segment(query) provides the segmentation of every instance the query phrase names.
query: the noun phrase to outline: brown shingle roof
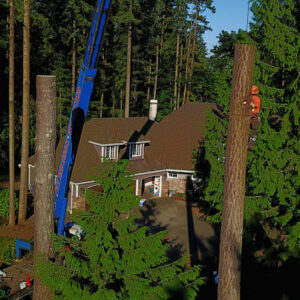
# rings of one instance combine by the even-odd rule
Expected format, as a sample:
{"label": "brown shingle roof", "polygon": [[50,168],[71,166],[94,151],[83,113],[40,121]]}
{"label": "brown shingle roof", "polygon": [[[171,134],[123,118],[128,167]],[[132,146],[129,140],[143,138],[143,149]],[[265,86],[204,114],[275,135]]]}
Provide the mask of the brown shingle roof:
{"label": "brown shingle roof", "polygon": [[[71,177],[71,181],[76,182],[83,182],[91,180],[90,176],[96,173],[96,168],[100,165],[101,161],[97,147],[89,142],[90,141],[101,144],[121,143],[123,141],[151,141],[145,145],[144,160],[131,160],[129,164],[129,169],[136,174],[141,173],[159,170],[169,169],[180,170],[193,170],[193,150],[197,148],[202,138],[202,134],[205,122],[206,110],[216,105],[209,103],[196,103],[189,103],[184,105],[164,118],[161,122],[156,122],[148,121],[147,117],[133,118],[105,118],[93,119],[85,123],[82,133]],[[58,169],[64,138],[63,138],[58,145],[56,153],[56,170]],[[121,159],[125,152],[124,145],[119,154]]]}

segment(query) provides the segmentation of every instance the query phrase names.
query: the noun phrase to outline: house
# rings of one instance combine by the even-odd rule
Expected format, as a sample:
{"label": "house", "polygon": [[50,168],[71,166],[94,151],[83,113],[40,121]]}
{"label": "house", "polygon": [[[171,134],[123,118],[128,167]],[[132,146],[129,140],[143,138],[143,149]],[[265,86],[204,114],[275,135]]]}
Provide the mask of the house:
{"label": "house", "polygon": [[[99,166],[104,157],[114,160],[129,159],[129,169],[134,175],[135,195],[151,194],[158,197],[164,197],[174,193],[185,193],[188,178],[193,179],[194,168],[193,155],[193,150],[199,147],[205,122],[206,110],[215,105],[208,103],[189,103],[182,106],[168,115],[159,122],[155,121],[157,110],[157,100],[151,100],[149,117],[115,118],[99,118],[88,121],[84,124],[80,141],[70,180],[68,209],[76,208],[85,209],[85,203],[84,194],[86,189],[97,189],[97,184],[89,177],[96,173],[95,167]],[[34,157],[31,157],[29,163],[29,186],[34,182]],[[64,139],[57,146],[56,167],[58,169]]]}

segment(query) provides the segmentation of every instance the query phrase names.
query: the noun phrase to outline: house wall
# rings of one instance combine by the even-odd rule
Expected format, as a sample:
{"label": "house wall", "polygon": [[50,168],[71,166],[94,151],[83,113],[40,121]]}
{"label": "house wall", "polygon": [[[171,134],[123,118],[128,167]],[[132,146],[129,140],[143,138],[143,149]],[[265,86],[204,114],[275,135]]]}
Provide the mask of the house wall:
{"label": "house wall", "polygon": [[171,178],[167,179],[168,183],[169,191],[176,191],[176,193],[185,193],[186,191],[186,189],[187,179],[169,179]]}

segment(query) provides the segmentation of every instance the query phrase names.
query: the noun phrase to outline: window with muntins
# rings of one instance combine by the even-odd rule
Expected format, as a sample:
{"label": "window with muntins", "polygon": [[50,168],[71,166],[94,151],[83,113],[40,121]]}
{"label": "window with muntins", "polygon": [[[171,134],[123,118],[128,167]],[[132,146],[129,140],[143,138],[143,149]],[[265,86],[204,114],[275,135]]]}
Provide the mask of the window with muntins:
{"label": "window with muntins", "polygon": [[115,146],[105,146],[104,149],[104,157],[108,158],[109,159],[115,159]]}
{"label": "window with muntins", "polygon": [[137,157],[142,155],[141,150],[142,144],[132,144],[131,147],[131,153],[132,157]]}
{"label": "window with muntins", "polygon": [[178,178],[178,174],[175,172],[168,172],[168,178]]}

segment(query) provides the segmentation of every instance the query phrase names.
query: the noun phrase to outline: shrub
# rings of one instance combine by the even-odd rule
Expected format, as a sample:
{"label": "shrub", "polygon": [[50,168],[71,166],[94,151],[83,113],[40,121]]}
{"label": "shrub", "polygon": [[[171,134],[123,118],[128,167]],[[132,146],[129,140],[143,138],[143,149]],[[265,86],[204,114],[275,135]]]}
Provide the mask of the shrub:
{"label": "shrub", "polygon": [[[0,216],[4,217],[8,217],[9,215],[9,189],[0,189]],[[17,212],[18,206],[18,199],[15,193],[15,209]]]}
{"label": "shrub", "polygon": [[4,237],[0,237],[0,266],[3,262],[5,264],[9,264],[16,258],[15,253],[15,239],[13,238]]}

